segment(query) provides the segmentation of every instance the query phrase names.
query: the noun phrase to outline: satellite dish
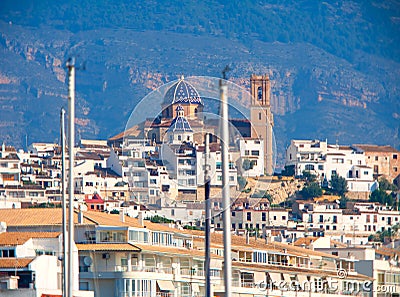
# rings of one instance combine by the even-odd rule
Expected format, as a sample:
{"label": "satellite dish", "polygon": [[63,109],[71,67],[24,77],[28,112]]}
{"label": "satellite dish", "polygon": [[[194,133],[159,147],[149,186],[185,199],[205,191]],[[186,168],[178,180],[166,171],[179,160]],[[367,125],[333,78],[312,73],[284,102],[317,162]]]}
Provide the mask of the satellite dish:
{"label": "satellite dish", "polygon": [[84,257],[83,261],[86,266],[91,266],[92,262],[93,262],[91,257],[87,256],[85,257]]}

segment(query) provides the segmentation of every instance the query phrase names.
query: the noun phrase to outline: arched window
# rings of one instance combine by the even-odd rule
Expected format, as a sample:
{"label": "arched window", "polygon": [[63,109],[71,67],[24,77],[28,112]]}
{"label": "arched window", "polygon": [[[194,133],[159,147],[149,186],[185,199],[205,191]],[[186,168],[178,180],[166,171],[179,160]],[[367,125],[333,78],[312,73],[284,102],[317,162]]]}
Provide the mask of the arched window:
{"label": "arched window", "polygon": [[257,96],[258,100],[262,100],[262,94],[263,96],[262,92],[263,94],[262,89],[262,88],[260,85],[257,90]]}

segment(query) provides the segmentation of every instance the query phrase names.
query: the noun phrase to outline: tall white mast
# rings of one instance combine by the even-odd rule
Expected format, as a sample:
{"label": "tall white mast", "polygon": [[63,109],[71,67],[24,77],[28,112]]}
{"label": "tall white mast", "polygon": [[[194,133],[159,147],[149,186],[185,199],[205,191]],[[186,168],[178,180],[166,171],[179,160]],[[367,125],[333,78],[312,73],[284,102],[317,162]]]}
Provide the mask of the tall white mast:
{"label": "tall white mast", "polygon": [[75,59],[71,57],[67,63],[69,83],[68,110],[69,108],[69,178],[68,182],[69,194],[69,230],[68,253],[68,270],[67,287],[68,297],[73,297],[74,286],[73,277],[73,253],[74,231],[74,223],[73,219],[74,209],[73,203],[74,203],[74,148],[74,137],[75,129],[74,125],[75,113]]}
{"label": "tall white mast", "polygon": [[[227,86],[225,80],[221,78],[220,83],[221,115],[221,136],[222,158],[222,203],[223,229],[224,257],[224,273],[225,297],[231,297],[232,268],[231,257],[231,226],[230,197],[229,174],[229,137],[228,114],[228,109]],[[223,72],[224,76],[225,79],[225,72]]]}
{"label": "tall white mast", "polygon": [[67,262],[66,258],[67,254],[67,243],[68,241],[66,237],[67,235],[67,227],[66,220],[67,222],[66,203],[66,194],[65,171],[65,111],[63,107],[60,112],[61,139],[61,145],[62,167],[62,207],[62,225],[63,231],[62,229],[63,239],[63,250],[62,263],[63,267],[62,290],[62,296],[65,297],[67,296],[66,288],[67,282]]}

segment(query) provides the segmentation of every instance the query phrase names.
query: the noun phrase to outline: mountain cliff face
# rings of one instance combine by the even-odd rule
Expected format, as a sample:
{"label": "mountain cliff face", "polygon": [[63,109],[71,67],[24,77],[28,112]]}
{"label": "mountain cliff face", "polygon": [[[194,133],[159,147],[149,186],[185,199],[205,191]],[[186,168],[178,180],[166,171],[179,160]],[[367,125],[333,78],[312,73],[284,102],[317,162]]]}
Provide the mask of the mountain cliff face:
{"label": "mountain cliff face", "polygon": [[123,1],[117,5],[110,1],[97,2],[93,0],[73,1],[65,5],[63,1],[4,1],[0,5],[0,139],[21,148],[32,141],[59,141],[59,108],[67,106],[67,83],[65,61],[75,55],[79,68],[76,79],[77,103],[77,130],[81,137],[106,138],[123,130],[130,113],[139,100],[152,90],[166,82],[177,79],[182,73],[186,76],[196,75],[221,76],[221,71],[228,63],[232,69],[229,79],[248,88],[250,74],[269,74],[272,81],[272,103],[275,116],[275,131],[280,158],[286,144],[293,138],[319,138],[342,143],[374,143],[400,146],[399,51],[400,5],[398,1],[338,1],[331,3],[312,1],[240,1],[227,4],[215,0],[204,3],[171,1],[166,5],[151,1]]}

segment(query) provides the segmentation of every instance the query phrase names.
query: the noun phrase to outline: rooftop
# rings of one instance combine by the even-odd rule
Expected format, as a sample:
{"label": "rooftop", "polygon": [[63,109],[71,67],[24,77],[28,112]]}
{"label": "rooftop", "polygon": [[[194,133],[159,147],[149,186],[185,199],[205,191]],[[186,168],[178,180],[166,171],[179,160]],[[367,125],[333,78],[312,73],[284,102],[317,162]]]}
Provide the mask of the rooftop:
{"label": "rooftop", "polygon": [[58,232],[3,232],[5,233],[0,233],[0,246],[14,246],[22,244],[32,238],[56,238],[62,233]]}
{"label": "rooftop", "polygon": [[382,146],[370,144],[354,144],[353,146],[365,152],[388,152],[399,153],[400,151],[399,151],[392,147],[388,145]]}

